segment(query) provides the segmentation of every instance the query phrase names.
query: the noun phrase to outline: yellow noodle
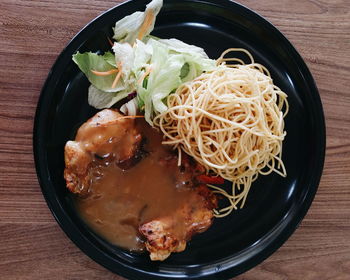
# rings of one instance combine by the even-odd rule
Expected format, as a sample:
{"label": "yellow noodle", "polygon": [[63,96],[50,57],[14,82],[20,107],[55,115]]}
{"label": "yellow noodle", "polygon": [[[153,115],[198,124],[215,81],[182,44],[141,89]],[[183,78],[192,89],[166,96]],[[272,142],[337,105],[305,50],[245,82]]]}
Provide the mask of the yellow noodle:
{"label": "yellow noodle", "polygon": [[[284,130],[284,118],[288,111],[287,95],[274,84],[269,72],[264,66],[254,62],[252,55],[244,49],[227,49],[217,61],[217,69],[209,73],[204,73],[194,80],[181,85],[176,92],[170,95],[167,100],[168,109],[154,118],[153,123],[160,128],[165,138],[163,143],[172,145],[180,151],[187,153],[206,168],[207,173],[212,172],[232,182],[232,187],[229,193],[217,186],[210,186],[214,192],[226,196],[230,206],[213,211],[216,217],[224,217],[236,209],[244,206],[251,185],[257,178],[259,174],[267,175],[273,172],[285,177],[287,173],[281,158],[282,152],[282,142],[287,134]],[[233,58],[225,58],[226,55],[236,51],[243,52],[250,60],[250,64],[244,64],[241,59]]]}

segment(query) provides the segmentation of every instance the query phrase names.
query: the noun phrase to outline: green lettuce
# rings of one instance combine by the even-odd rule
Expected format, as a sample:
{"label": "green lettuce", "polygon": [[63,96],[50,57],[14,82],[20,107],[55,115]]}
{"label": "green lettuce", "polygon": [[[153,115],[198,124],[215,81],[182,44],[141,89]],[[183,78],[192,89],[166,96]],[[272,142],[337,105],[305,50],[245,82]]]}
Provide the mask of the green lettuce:
{"label": "green lettuce", "polygon": [[80,69],[86,76],[92,85],[93,85],[97,88],[102,91],[109,92],[116,92],[121,91],[126,89],[126,87],[122,80],[119,81],[115,88],[111,88],[116,75],[117,74],[113,74],[106,76],[99,76],[92,73],[92,70],[103,72],[111,70],[116,69],[112,64],[110,52],[103,55],[99,55],[91,52],[79,53],[79,52],[73,55],[73,61],[77,64]]}
{"label": "green lettuce", "polygon": [[[87,52],[82,54],[78,52],[77,54],[73,55],[73,60],[87,77],[91,84],[88,93],[88,104],[98,109],[109,108],[117,102],[127,96],[131,92],[135,90],[134,85],[134,79],[132,75],[130,75],[130,69],[133,64],[128,61],[133,61],[133,51],[131,47],[127,47],[119,44],[120,48],[115,47],[114,49],[118,52],[118,61],[112,52],[107,52],[103,55],[99,55],[95,53]],[[103,72],[116,69],[117,63],[121,62],[126,64],[122,68],[123,74],[114,88],[111,88],[117,73],[106,76],[99,76],[91,72],[93,70]]]}
{"label": "green lettuce", "polygon": [[179,85],[198,76],[205,71],[212,71],[215,67],[215,61],[208,58],[202,49],[194,46],[188,45],[182,42],[177,44],[178,48],[170,47],[168,43],[161,40],[150,38],[146,44],[140,41],[136,41],[135,52],[135,58],[133,71],[137,81],[140,81],[148,68],[152,69],[147,77],[146,83],[137,82],[136,86],[137,96],[139,105],[145,112],[145,117],[146,121],[152,124],[152,119],[156,114],[161,113],[167,110],[166,97],[172,92],[176,90]]}
{"label": "green lettuce", "polygon": [[173,39],[158,39],[158,41],[165,45],[169,48],[171,53],[181,53],[184,57],[186,63],[183,67],[181,74],[182,82],[186,82],[192,80],[198,76],[205,71],[210,71],[214,70],[216,66],[216,62],[210,59],[202,48],[192,45],[187,44],[177,39],[171,38]]}
{"label": "green lettuce", "polygon": [[114,29],[114,34],[113,39],[119,42],[126,42],[133,45],[137,38],[141,40],[145,37],[150,34],[154,27],[156,17],[160,10],[163,4],[163,0],[152,0],[146,7],[145,13],[139,11],[125,17],[117,22],[116,23]]}
{"label": "green lettuce", "polygon": [[116,60],[116,59],[115,55],[111,52],[106,52],[103,57],[105,61],[115,68],[117,67]]}
{"label": "green lettuce", "polygon": [[[73,54],[73,60],[87,77],[91,84],[89,89],[88,100],[90,105],[99,109],[108,108],[132,92],[137,92],[137,102],[140,110],[144,110],[146,120],[151,124],[154,116],[167,110],[166,100],[168,95],[173,92],[183,83],[194,79],[204,72],[215,70],[216,62],[208,57],[202,48],[188,44],[176,39],[162,39],[149,35],[154,28],[155,18],[163,4],[163,0],[153,0],[146,7],[145,12],[136,12],[116,22],[114,30],[114,39],[118,41],[112,47],[113,52],[107,52],[102,55],[90,52]],[[95,74],[91,71],[105,72],[118,69],[121,73],[117,85],[112,87],[117,73],[103,76]]]}
{"label": "green lettuce", "polygon": [[98,89],[94,86],[90,85],[88,92],[88,101],[89,105],[95,107],[93,108],[100,109],[109,108],[116,103],[122,99],[126,97],[127,97],[130,92],[129,90],[122,91],[116,92],[108,92],[102,91]]}

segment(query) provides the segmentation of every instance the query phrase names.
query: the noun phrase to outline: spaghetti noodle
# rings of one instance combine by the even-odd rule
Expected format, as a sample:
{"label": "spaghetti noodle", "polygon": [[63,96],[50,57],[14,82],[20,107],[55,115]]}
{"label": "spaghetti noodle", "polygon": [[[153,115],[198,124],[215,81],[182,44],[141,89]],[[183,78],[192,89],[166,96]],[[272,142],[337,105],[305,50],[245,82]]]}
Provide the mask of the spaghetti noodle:
{"label": "spaghetti noodle", "polygon": [[[203,74],[194,80],[181,85],[167,100],[168,109],[154,118],[153,123],[161,129],[165,136],[164,144],[172,145],[180,151],[187,153],[206,168],[207,173],[212,172],[232,182],[231,192],[226,192],[223,188],[216,186],[211,186],[215,192],[224,195],[228,200],[229,206],[215,210],[216,217],[224,217],[239,207],[243,207],[252,182],[256,180],[259,174],[265,175],[275,172],[282,176],[286,176],[286,171],[281,158],[282,154],[282,142],[287,134],[284,130],[284,118],[288,111],[287,95],[274,84],[269,72],[263,65],[256,63],[250,53],[243,49],[227,49],[217,61],[218,67],[212,72]],[[245,65],[242,60],[235,58],[224,58],[227,54],[234,51],[242,51],[250,58],[250,63]]]}

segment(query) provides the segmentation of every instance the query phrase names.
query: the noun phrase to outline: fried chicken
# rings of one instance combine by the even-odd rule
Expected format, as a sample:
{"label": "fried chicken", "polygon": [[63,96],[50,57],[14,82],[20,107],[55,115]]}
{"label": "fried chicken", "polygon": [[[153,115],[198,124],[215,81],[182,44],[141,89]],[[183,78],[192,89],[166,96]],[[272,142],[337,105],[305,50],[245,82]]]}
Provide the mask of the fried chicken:
{"label": "fried chicken", "polygon": [[[171,149],[161,144],[162,135],[150,128],[145,122],[142,126],[142,120],[136,124],[134,119],[126,118],[116,110],[106,109],[99,112],[80,127],[74,141],[67,141],[65,148],[65,162],[66,166],[64,174],[68,189],[72,192],[78,194],[87,205],[92,201],[98,204],[97,211],[102,218],[105,214],[107,224],[119,221],[118,227],[134,227],[135,237],[140,243],[140,247],[145,246],[149,252],[151,260],[164,260],[173,252],[180,252],[186,249],[186,244],[195,234],[203,232],[211,226],[214,218],[212,210],[217,207],[216,197],[208,188],[197,180],[197,176],[205,173],[205,169],[186,154],[182,154],[180,167],[178,164],[178,157]],[[150,179],[162,182],[157,189],[149,187],[150,180],[146,179],[147,184],[141,184],[142,188],[138,188],[136,180],[131,187],[124,181],[126,174],[139,174],[132,171],[142,172],[141,180],[145,181],[145,174],[155,174],[157,177]],[[100,203],[106,198],[107,205],[119,205],[114,199],[123,197],[122,211],[114,220],[115,209],[111,212],[102,212],[108,209]],[[132,170],[122,171],[132,166],[140,153],[147,153],[147,159]],[[113,196],[104,195],[95,200],[89,200],[96,192],[104,194],[103,188],[109,186],[107,193],[113,193]],[[125,205],[130,197],[136,198],[135,203],[140,206],[126,210]],[[124,178],[114,182],[109,176],[117,173]],[[149,165],[158,172],[146,172]],[[142,137],[146,140],[141,144]],[[115,197],[110,200],[105,197]],[[144,192],[151,190],[150,194]],[[118,165],[117,169],[113,164]],[[112,215],[112,219],[107,218]],[[132,218],[128,217],[127,212]]]}
{"label": "fried chicken", "polygon": [[122,168],[127,168],[131,166],[127,163],[131,161],[136,154],[142,137],[135,126],[134,119],[127,118],[123,118],[123,115],[116,110],[110,109],[106,109],[99,112],[82,125],[78,130],[75,141],[68,141],[65,146],[65,164],[64,177],[66,181],[67,187],[72,193],[87,194],[92,178],[93,167],[100,161],[114,162]]}
{"label": "fried chicken", "polygon": [[212,210],[217,207],[217,201],[215,195],[204,185],[200,185],[192,190],[194,191],[189,193],[188,202],[180,207],[170,216],[164,216],[159,218],[142,224],[139,228],[140,233],[146,238],[145,246],[150,253],[151,260],[155,260],[162,261],[168,257],[172,252],[180,252],[185,250],[187,241],[189,241],[194,234],[201,233],[207,230],[211,225],[214,217]]}

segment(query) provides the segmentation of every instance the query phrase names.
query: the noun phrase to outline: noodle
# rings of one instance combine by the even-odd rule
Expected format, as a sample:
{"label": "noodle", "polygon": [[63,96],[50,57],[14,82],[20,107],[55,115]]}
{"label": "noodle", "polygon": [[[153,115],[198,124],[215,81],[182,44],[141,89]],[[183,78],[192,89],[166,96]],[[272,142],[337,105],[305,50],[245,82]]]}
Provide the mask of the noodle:
{"label": "noodle", "polygon": [[[206,168],[207,173],[212,172],[232,182],[232,187],[230,193],[217,186],[209,186],[217,193],[224,195],[229,202],[229,206],[215,210],[215,217],[224,217],[239,207],[243,207],[252,182],[256,180],[259,174],[266,175],[275,172],[282,176],[286,177],[286,171],[281,158],[282,148],[282,142],[286,134],[284,130],[284,117],[288,111],[287,95],[274,85],[269,72],[263,65],[255,63],[250,53],[243,49],[227,49],[217,61],[218,67],[212,72],[203,74],[194,80],[181,85],[176,92],[170,95],[167,100],[168,109],[154,118],[153,122],[164,134],[164,144],[172,145],[180,151],[180,149],[191,156]],[[225,55],[233,51],[240,51],[245,53],[252,62],[245,65],[242,60],[235,58],[225,58]]]}

